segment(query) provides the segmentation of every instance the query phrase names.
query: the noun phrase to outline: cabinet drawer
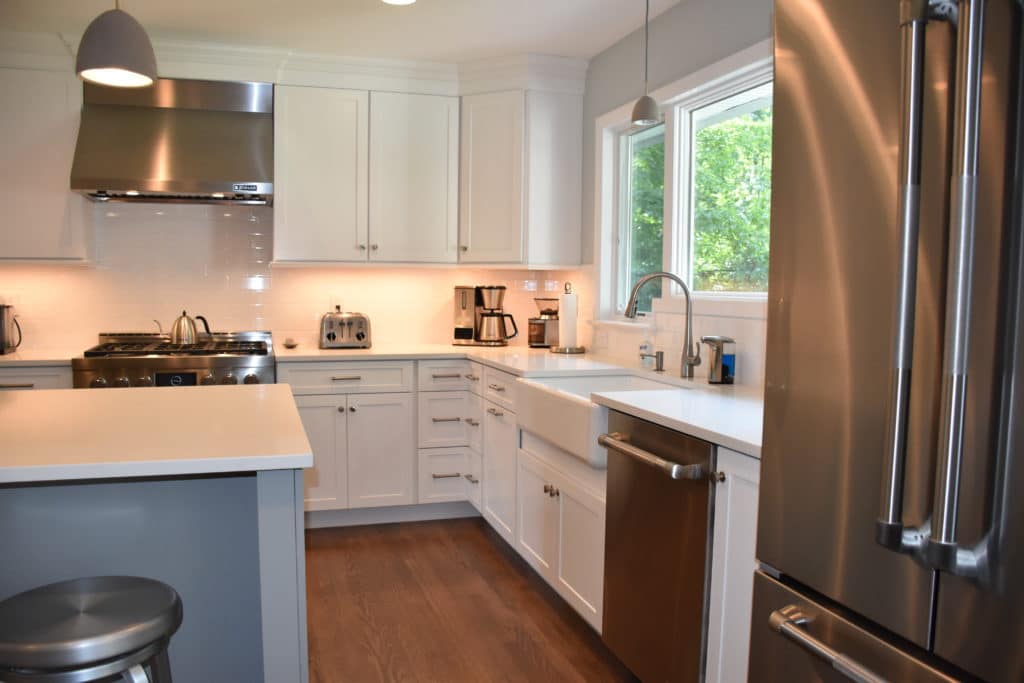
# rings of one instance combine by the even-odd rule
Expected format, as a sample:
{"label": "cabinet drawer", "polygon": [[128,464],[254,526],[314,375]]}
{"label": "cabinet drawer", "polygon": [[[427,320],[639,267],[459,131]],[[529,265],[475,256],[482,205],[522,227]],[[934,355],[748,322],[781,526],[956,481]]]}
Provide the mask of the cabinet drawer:
{"label": "cabinet drawer", "polygon": [[470,363],[466,360],[438,360],[434,361],[418,361],[418,391],[445,391],[466,390],[470,388],[471,382],[467,377],[470,373]]}
{"label": "cabinet drawer", "polygon": [[481,453],[483,449],[483,406],[484,402],[483,398],[477,395],[470,393],[467,399],[467,409],[465,421],[468,438],[468,446],[477,453]]}
{"label": "cabinet drawer", "polygon": [[488,400],[492,401],[512,410],[514,410],[513,392],[516,378],[514,375],[486,366],[483,373],[483,396]]}
{"label": "cabinet drawer", "polygon": [[467,471],[467,448],[452,448],[450,449],[428,449],[419,451],[419,476],[418,503],[429,503],[464,500],[466,496],[464,482]]}
{"label": "cabinet drawer", "polygon": [[447,392],[426,392],[418,394],[418,448],[427,448],[467,446],[469,442],[468,430],[471,428],[467,419],[470,415],[469,405],[470,393],[463,391],[451,391]]}
{"label": "cabinet drawer", "polygon": [[471,449],[467,454],[467,461],[466,472],[463,477],[464,497],[479,511],[481,510],[482,490],[482,459],[480,454]]}
{"label": "cabinet drawer", "polygon": [[466,376],[467,384],[467,388],[474,394],[483,396],[483,381],[484,367],[480,363],[469,361],[470,368]]}
{"label": "cabinet drawer", "polygon": [[70,367],[55,366],[53,367],[15,367],[0,369],[0,391],[40,389],[60,389],[72,387],[72,372]]}
{"label": "cabinet drawer", "polygon": [[414,362],[341,362],[333,361],[328,362],[311,362],[279,363],[277,367],[277,382],[290,384],[294,395],[404,392],[413,391]]}

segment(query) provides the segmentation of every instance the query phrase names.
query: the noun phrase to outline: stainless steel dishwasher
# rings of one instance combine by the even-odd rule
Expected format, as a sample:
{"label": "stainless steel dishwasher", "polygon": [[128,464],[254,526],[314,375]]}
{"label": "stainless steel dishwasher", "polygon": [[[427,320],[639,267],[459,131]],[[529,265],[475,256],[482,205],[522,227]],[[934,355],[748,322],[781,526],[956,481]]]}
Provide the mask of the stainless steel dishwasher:
{"label": "stainless steel dishwasher", "polygon": [[609,433],[598,438],[608,451],[607,493],[604,579],[603,641],[645,683],[701,681],[704,675],[711,530],[713,515],[715,450],[712,444],[612,410],[609,416]]}

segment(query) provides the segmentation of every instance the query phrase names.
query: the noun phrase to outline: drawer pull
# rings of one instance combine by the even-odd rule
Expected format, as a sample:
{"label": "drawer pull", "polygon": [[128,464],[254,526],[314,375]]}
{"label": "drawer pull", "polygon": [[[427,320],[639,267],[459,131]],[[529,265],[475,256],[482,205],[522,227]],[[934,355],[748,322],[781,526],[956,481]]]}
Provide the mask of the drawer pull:
{"label": "drawer pull", "polygon": [[479,479],[471,474],[465,474],[464,477],[467,481],[473,484],[477,484],[479,483]]}
{"label": "drawer pull", "polygon": [[443,474],[435,474],[437,473],[432,474],[432,478],[436,480],[441,479],[461,478],[461,473],[455,472],[457,473]]}
{"label": "drawer pull", "polygon": [[496,392],[503,392],[507,390],[504,386],[497,384],[492,383],[487,386],[491,389]]}
{"label": "drawer pull", "polygon": [[433,423],[441,423],[456,422],[460,422],[461,418],[457,417],[445,418],[433,417],[432,420]]}
{"label": "drawer pull", "polygon": [[432,379],[436,380],[445,379],[461,379],[462,375],[459,373],[455,373],[451,374],[431,374]]}
{"label": "drawer pull", "polygon": [[31,389],[35,387],[34,383],[0,383],[0,389]]}
{"label": "drawer pull", "polygon": [[465,420],[469,425],[473,427],[477,427],[481,425],[479,421],[472,418],[465,418]]}
{"label": "drawer pull", "polygon": [[333,381],[360,381],[363,379],[362,376],[354,375],[352,376],[332,376],[331,379]]}
{"label": "drawer pull", "polygon": [[464,375],[467,380],[474,381],[479,381],[480,377],[477,375],[470,373]]}
{"label": "drawer pull", "polygon": [[493,416],[497,417],[501,417],[504,416],[504,413],[494,408],[489,407],[488,409],[487,407],[487,412]]}

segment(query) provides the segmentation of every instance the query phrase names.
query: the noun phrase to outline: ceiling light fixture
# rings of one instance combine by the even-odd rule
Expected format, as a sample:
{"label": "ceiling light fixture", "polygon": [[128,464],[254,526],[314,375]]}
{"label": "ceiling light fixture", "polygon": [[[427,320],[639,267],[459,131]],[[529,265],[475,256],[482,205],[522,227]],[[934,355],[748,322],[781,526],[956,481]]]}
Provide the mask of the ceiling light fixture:
{"label": "ceiling light fixture", "polygon": [[633,124],[639,126],[647,126],[660,122],[661,114],[657,102],[649,96],[648,91],[649,34],[649,18],[650,0],[646,0],[645,22],[644,29],[644,94],[634,105],[631,119]]}
{"label": "ceiling light fixture", "polygon": [[131,16],[120,9],[119,2],[115,1],[115,8],[102,13],[90,23],[80,41],[76,61],[76,73],[84,80],[106,86],[132,88],[150,86],[157,77],[156,58],[149,38],[141,24]]}

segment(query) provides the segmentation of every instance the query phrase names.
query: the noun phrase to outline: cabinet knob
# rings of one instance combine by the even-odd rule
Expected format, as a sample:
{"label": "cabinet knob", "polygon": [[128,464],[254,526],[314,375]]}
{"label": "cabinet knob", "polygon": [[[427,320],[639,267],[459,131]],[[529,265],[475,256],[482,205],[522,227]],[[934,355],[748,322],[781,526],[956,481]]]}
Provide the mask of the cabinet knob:
{"label": "cabinet knob", "polygon": [[552,486],[553,487],[550,487],[549,495],[553,498],[557,497],[560,495],[560,491],[556,488]]}
{"label": "cabinet knob", "polygon": [[365,251],[367,248],[365,244],[359,244],[358,246],[359,250],[361,250]]}
{"label": "cabinet knob", "polygon": [[544,493],[550,494],[553,487],[549,484],[544,484],[543,489]]}
{"label": "cabinet knob", "polygon": [[350,406],[349,409],[349,411],[353,413],[357,411],[355,406]]}
{"label": "cabinet knob", "polygon": [[469,248],[469,247],[465,245],[461,245],[459,249],[463,252],[467,252]]}
{"label": "cabinet knob", "polygon": [[371,246],[371,250],[376,251],[379,249],[379,245],[377,244],[372,244]]}
{"label": "cabinet knob", "polygon": [[338,412],[343,413],[346,411],[346,410],[345,406],[339,406],[338,408]]}

